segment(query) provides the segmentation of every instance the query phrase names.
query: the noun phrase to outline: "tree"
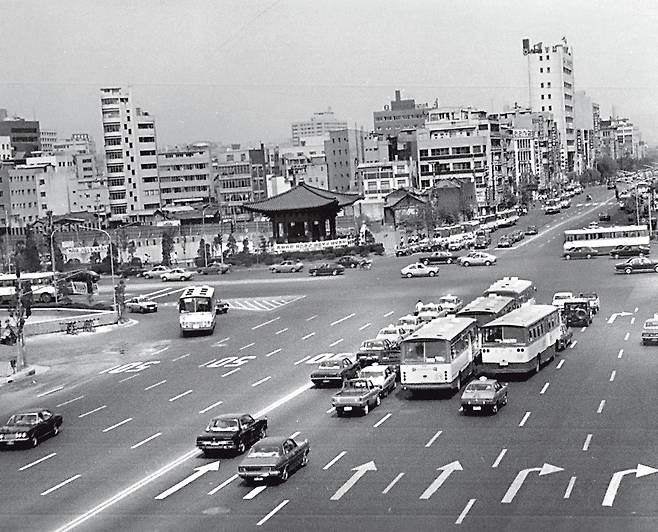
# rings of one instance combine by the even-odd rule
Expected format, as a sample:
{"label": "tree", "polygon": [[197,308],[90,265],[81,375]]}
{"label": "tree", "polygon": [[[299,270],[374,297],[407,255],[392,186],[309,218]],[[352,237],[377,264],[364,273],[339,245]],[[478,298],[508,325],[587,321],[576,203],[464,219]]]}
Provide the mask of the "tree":
{"label": "tree", "polygon": [[35,272],[40,270],[41,263],[39,253],[36,242],[35,236],[32,230],[28,229],[26,234],[26,238],[20,247],[20,250],[17,256],[17,266],[21,271],[30,272]]}
{"label": "tree", "polygon": [[249,253],[249,239],[246,237],[245,237],[242,242],[243,249],[243,253]]}
{"label": "tree", "polygon": [[162,264],[166,266],[171,266],[171,256],[173,249],[174,242],[172,232],[168,229],[163,232],[162,237]]}
{"label": "tree", "polygon": [[55,269],[58,271],[63,271],[64,265],[63,258],[63,254],[61,250],[61,248],[59,244],[55,243],[54,246],[54,253]]}
{"label": "tree", "polygon": [[205,239],[202,238],[199,243],[199,247],[197,251],[197,264],[203,266],[207,266],[207,261],[209,256],[211,256],[210,244],[206,243]]}
{"label": "tree", "polygon": [[228,249],[230,250],[231,254],[233,254],[237,253],[237,245],[235,237],[234,237],[233,233],[230,233],[228,237],[227,244]]}
{"label": "tree", "polygon": [[604,157],[596,161],[596,168],[603,178],[608,179],[615,176],[617,172],[618,168],[617,164],[614,160],[609,157]]}

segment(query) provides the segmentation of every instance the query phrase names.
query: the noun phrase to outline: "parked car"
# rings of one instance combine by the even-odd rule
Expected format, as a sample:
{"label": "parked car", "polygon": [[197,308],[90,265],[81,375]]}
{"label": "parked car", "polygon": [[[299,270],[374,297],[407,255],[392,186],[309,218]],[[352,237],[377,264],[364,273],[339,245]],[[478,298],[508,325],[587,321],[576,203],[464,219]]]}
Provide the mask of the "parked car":
{"label": "parked car", "polygon": [[560,326],[560,335],[557,340],[555,345],[556,347],[556,351],[562,351],[566,349],[571,343],[573,336],[573,330],[565,324],[563,322]]}
{"label": "parked car", "polygon": [[471,382],[467,385],[461,397],[461,406],[463,414],[473,413],[488,410],[493,414],[497,413],[499,408],[507,404],[508,400],[508,385],[495,380],[484,377],[480,377],[479,379]]}
{"label": "parked car", "polygon": [[204,456],[214,451],[225,450],[235,451],[240,454],[244,453],[246,449],[266,436],[268,422],[266,418],[254,419],[251,415],[244,413],[225,414],[212,418],[201,435],[196,437],[196,446],[203,451]]}
{"label": "parked car", "polygon": [[219,314],[225,314],[227,313],[229,308],[229,304],[226,302],[222,300],[217,300],[215,304],[216,313]]}
{"label": "parked car", "polygon": [[598,256],[599,253],[597,249],[585,246],[577,247],[567,250],[563,252],[563,257],[565,260],[578,259],[589,259]]}
{"label": "parked car", "polygon": [[488,266],[494,265],[497,261],[497,257],[493,255],[486,253],[478,251],[473,251],[465,255],[459,257],[457,262],[461,265],[466,267],[473,266],[483,265]]}
{"label": "parked car", "polygon": [[140,266],[126,265],[120,267],[118,273],[120,276],[126,278],[132,276],[138,277],[142,276],[145,272],[145,268]]}
{"label": "parked car", "polygon": [[609,253],[610,256],[616,259],[623,257],[646,256],[650,254],[650,249],[648,246],[640,245],[620,245],[613,248]]}
{"label": "parked car", "polygon": [[525,230],[525,235],[537,235],[538,233],[538,231],[537,226],[533,225],[529,225]]}
{"label": "parked car", "polygon": [[302,270],[304,265],[301,261],[285,260],[280,263],[271,265],[269,268],[272,273],[289,273],[298,272]]}
{"label": "parked car", "polygon": [[347,357],[332,359],[322,361],[317,369],[311,373],[311,380],[316,387],[324,385],[339,385],[344,381],[355,377],[360,369],[360,362],[356,359],[353,360]]}
{"label": "parked car", "polygon": [[500,238],[496,247],[501,248],[511,248],[513,244],[512,240],[506,235],[501,237]]}
{"label": "parked car", "polygon": [[157,312],[158,308],[157,302],[154,301],[145,296],[137,296],[127,300],[125,303],[126,308],[132,313],[144,313]]}
{"label": "parked car", "polygon": [[4,426],[0,427],[0,445],[6,447],[12,447],[22,445],[35,447],[44,439],[49,436],[56,436],[59,432],[61,426],[63,422],[62,416],[44,408],[38,408],[18,413],[12,415]]}
{"label": "parked car", "polygon": [[160,266],[156,266],[151,269],[144,272],[142,276],[148,279],[159,277],[163,274],[171,271],[171,268],[161,265]]}
{"label": "parked car", "polygon": [[635,273],[652,272],[652,271],[658,273],[658,261],[645,257],[635,257],[629,259],[626,261],[615,265],[615,269],[617,273],[623,272],[627,274]]}
{"label": "parked car", "polygon": [[345,255],[336,259],[336,262],[347,268],[357,268],[360,264],[363,259],[360,259],[352,255]]}
{"label": "parked car", "polygon": [[78,282],[88,282],[97,283],[100,279],[100,274],[92,270],[83,269],[85,270],[79,270],[62,274],[63,278],[67,281]]}
{"label": "parked car", "polygon": [[231,269],[231,264],[227,263],[217,262],[213,262],[207,265],[209,266],[201,267],[197,268],[197,272],[204,275],[217,274],[223,274],[230,273]]}
{"label": "parked car", "polygon": [[309,459],[310,446],[308,440],[298,441],[292,438],[276,437],[267,437],[254,444],[249,452],[238,467],[238,475],[248,483],[275,479],[281,482],[286,482],[290,474],[298,469],[307,466]]}
{"label": "parked car", "polygon": [[385,397],[394,391],[396,387],[396,374],[395,370],[388,366],[376,364],[372,364],[362,369],[359,374],[359,377],[371,381],[380,391],[380,397]]}
{"label": "parked car", "polygon": [[360,411],[364,416],[368,414],[371,409],[380,405],[381,399],[380,393],[381,389],[374,385],[373,381],[363,378],[354,378],[344,382],[342,389],[335,394],[332,398],[332,405],[336,410],[336,412],[339,417],[348,412],[355,411]]}
{"label": "parked car", "polygon": [[330,275],[335,276],[343,274],[345,269],[341,264],[323,263],[322,264],[316,265],[309,268],[309,275],[314,276]]}
{"label": "parked car", "polygon": [[430,265],[424,265],[423,263],[417,262],[418,263],[413,263],[405,267],[400,270],[402,277],[410,278],[415,277],[433,277],[438,276],[439,272],[439,267]]}
{"label": "parked car", "polygon": [[454,252],[448,251],[434,251],[431,255],[420,257],[418,261],[425,265],[444,264],[450,264],[456,261],[459,255]]}
{"label": "parked car", "polygon": [[407,256],[411,254],[412,254],[408,246],[398,246],[400,247],[396,248],[395,253],[396,257]]}
{"label": "parked car", "polygon": [[186,270],[182,268],[174,268],[160,276],[163,282],[172,281],[190,281],[193,276],[193,272]]}
{"label": "parked car", "polygon": [[643,345],[656,344],[658,345],[658,314],[654,314],[653,318],[651,318],[645,321],[641,335]]}

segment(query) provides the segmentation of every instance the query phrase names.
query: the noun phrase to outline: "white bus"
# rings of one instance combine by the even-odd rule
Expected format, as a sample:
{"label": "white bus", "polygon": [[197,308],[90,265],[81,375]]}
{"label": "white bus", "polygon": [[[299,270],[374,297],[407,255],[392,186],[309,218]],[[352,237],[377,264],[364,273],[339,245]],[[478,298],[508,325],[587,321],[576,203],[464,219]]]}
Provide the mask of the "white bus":
{"label": "white bus", "polygon": [[[30,281],[33,295],[33,302],[49,303],[55,300],[56,290],[55,275],[51,272],[43,272],[27,273],[21,273],[21,281]],[[13,299],[16,291],[15,286],[17,278],[15,274],[2,274],[0,277],[0,302],[7,303]]]}
{"label": "white bus", "polygon": [[515,298],[506,296],[501,296],[496,294],[492,294],[487,296],[481,296],[470,302],[455,315],[458,317],[468,317],[476,320],[478,327],[482,327],[497,318],[506,314],[519,306]]}
{"label": "white bus", "polygon": [[497,227],[501,228],[504,227],[510,227],[514,225],[518,222],[519,218],[518,212],[516,208],[496,212]]}
{"label": "white bus", "polygon": [[179,299],[179,323],[182,336],[186,336],[188,333],[205,332],[209,334],[213,334],[216,324],[216,309],[214,293],[214,288],[206,285],[201,286],[191,286],[186,288],[181,295]]}
{"label": "white bus", "polygon": [[401,359],[400,370],[403,389],[412,391],[452,389],[458,391],[475,369],[475,360],[479,355],[479,346],[476,321],[473,319],[450,316],[436,318],[408,336],[401,342]]}
{"label": "white bus", "polygon": [[483,294],[485,296],[495,295],[508,297],[512,297],[517,302],[517,307],[528,304],[535,304],[535,296],[536,288],[533,282],[529,280],[520,279],[517,277],[505,277],[493,283]]}
{"label": "white bus", "polygon": [[649,246],[650,242],[648,227],[645,225],[632,225],[630,226],[622,226],[600,227],[569,230],[564,231],[564,238],[563,251],[566,252],[574,248],[586,246],[593,248],[601,252],[607,252],[619,245],[638,245]]}
{"label": "white bus", "polygon": [[528,305],[517,309],[490,322],[482,328],[482,370],[488,374],[510,373],[519,374],[526,374],[533,371],[538,372],[542,364],[552,359],[555,355],[555,345],[560,335],[560,323],[559,309],[552,305]]}

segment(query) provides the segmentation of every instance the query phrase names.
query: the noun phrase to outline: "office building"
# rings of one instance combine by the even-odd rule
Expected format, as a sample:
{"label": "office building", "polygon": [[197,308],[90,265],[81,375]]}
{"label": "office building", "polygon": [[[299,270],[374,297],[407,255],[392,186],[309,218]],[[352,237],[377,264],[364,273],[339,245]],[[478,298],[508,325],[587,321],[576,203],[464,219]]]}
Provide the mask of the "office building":
{"label": "office building", "polygon": [[53,146],[57,141],[57,131],[50,129],[45,129],[41,128],[40,131],[40,137],[41,151],[45,153],[49,153],[53,150]]}
{"label": "office building", "polygon": [[379,162],[373,162],[363,163],[358,166],[357,172],[359,191],[363,196],[365,200],[382,200],[394,190],[403,189],[409,190],[415,187],[416,175],[416,167],[414,161],[381,161]]}
{"label": "office building", "polygon": [[0,109],[0,136],[9,136],[12,147],[14,151],[14,158],[22,159],[29,155],[33,152],[41,150],[40,126],[38,121],[28,121],[19,117],[9,117],[6,109]]}
{"label": "office building", "polygon": [[[423,104],[416,104],[415,99],[402,99],[400,90],[395,90],[395,100],[391,100],[389,104],[385,105],[383,111],[376,111],[373,113],[374,125],[374,131],[380,138],[395,137],[403,130],[416,129],[422,127],[427,119],[429,111],[429,106],[427,103]],[[435,103],[435,108],[438,107],[438,99]]]}
{"label": "office building", "polygon": [[318,136],[326,137],[329,132],[348,128],[347,121],[337,119],[332,111],[330,107],[325,111],[316,113],[308,120],[293,122],[291,125],[291,135],[293,146],[300,146],[302,138]]}
{"label": "office building", "polygon": [[356,180],[357,166],[365,161],[365,152],[364,148],[365,136],[363,130],[348,129],[329,132],[330,139],[325,142],[325,151],[328,175],[328,190],[339,192],[356,192],[358,188]]}
{"label": "office building", "polygon": [[252,182],[252,171],[249,156],[249,149],[243,149],[238,145],[234,145],[224,153],[217,154],[216,159],[213,163],[213,188],[215,197],[219,204],[223,220],[247,220],[252,216],[242,208],[245,203],[253,201],[254,194]]}
{"label": "office building", "polygon": [[160,187],[161,201],[163,206],[181,205],[191,205],[197,203],[208,203],[212,195],[212,164],[210,152],[207,148],[181,147],[172,149],[159,151],[157,155],[158,172]]}

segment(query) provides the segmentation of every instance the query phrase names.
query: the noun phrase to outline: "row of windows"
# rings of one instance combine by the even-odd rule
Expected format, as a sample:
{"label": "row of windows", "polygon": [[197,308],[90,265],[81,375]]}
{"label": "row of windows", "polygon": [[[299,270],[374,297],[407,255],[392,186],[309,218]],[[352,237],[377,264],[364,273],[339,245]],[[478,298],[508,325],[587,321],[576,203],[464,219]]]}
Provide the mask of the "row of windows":
{"label": "row of windows", "polygon": [[105,146],[120,146],[121,144],[121,137],[112,137],[110,138],[106,138],[105,141]]}
{"label": "row of windows", "polygon": [[163,183],[173,182],[194,181],[205,181],[209,180],[209,176],[205,174],[198,175],[175,176],[171,177],[160,177],[160,182]]}
{"label": "row of windows", "polygon": [[[552,111],[552,106],[548,106],[548,111]],[[546,110],[545,106],[542,106],[542,111],[546,111]]]}
{"label": "row of windows", "polygon": [[112,200],[118,200],[125,199],[126,195],[126,191],[122,191],[120,192],[110,192],[109,195],[109,199]]}
{"label": "row of windows", "polygon": [[251,179],[246,178],[244,179],[228,179],[220,181],[220,185],[222,189],[248,188],[251,188],[252,184]]}
{"label": "row of windows", "polygon": [[141,169],[145,170],[148,169],[155,169],[157,168],[157,164],[155,163],[143,163],[145,164],[141,164]]}
{"label": "row of windows", "polygon": [[167,194],[187,192],[208,192],[208,186],[190,186],[188,187],[162,188],[162,193]]}
{"label": "row of windows", "polygon": [[541,95],[541,100],[544,100],[545,98],[550,100],[551,98],[552,100],[552,96],[550,93],[546,95],[542,94]]}
{"label": "row of windows", "polygon": [[[540,73],[544,73],[544,68],[542,67],[540,67],[539,71]],[[546,67],[546,73],[550,73],[550,67]]]}
{"label": "row of windows", "polygon": [[245,174],[250,175],[250,167],[247,163],[247,165],[234,165],[223,167],[220,166],[218,169],[219,174],[223,176],[224,175],[236,175]]}
{"label": "row of windows", "polygon": [[152,129],[154,128],[154,124],[152,123],[139,123],[138,125],[138,129]]}
{"label": "row of windows", "polygon": [[161,169],[163,171],[178,171],[182,170],[201,169],[208,169],[208,163],[195,163],[193,164],[182,164],[162,166]]}
{"label": "row of windows", "polygon": [[572,234],[565,234],[565,241],[571,242],[575,241],[596,240],[618,238],[635,238],[647,236],[647,231],[637,230],[631,231],[618,231]]}
{"label": "row of windows", "polygon": [[155,141],[155,137],[150,136],[148,137],[139,137],[139,142],[144,143],[154,143]]}

